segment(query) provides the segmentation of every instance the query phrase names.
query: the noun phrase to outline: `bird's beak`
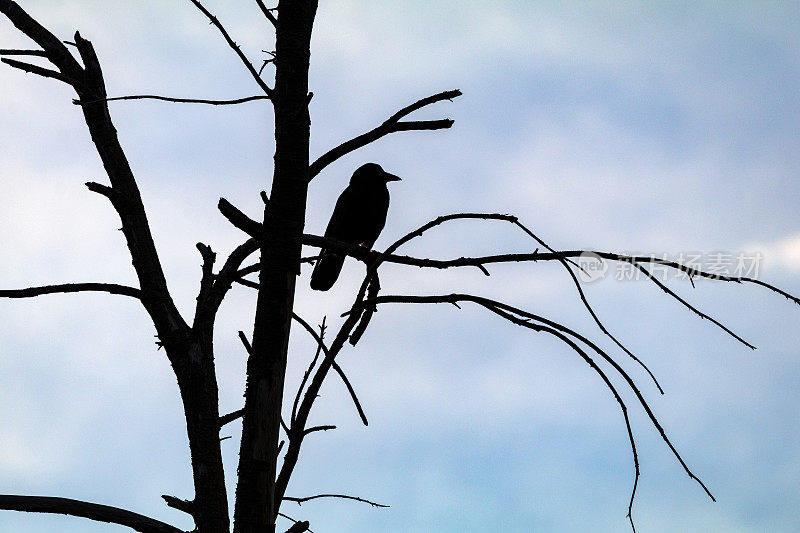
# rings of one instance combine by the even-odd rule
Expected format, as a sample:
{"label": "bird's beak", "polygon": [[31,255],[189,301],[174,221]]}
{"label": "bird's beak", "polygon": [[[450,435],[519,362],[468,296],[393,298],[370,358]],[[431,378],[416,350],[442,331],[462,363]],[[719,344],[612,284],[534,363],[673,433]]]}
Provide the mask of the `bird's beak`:
{"label": "bird's beak", "polygon": [[395,175],[388,173],[384,173],[384,178],[386,182],[393,181],[401,181],[401,178]]}

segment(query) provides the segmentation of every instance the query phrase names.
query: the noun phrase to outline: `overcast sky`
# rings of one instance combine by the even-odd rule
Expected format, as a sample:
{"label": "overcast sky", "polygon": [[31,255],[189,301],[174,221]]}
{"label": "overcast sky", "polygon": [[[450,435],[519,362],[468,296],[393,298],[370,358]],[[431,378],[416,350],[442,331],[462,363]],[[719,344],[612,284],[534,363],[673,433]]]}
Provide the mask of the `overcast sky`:
{"label": "overcast sky", "polygon": [[[312,157],[380,123],[399,108],[439,90],[462,89],[463,97],[424,109],[419,118],[454,118],[451,131],[394,134],[328,167],[310,186],[306,230],[321,234],[336,197],[357,165],[374,160],[404,180],[391,186],[392,206],[378,249],[439,214],[467,211],[513,213],[556,249],[580,248],[697,258],[703,267],[733,270],[741,256],[761,279],[800,294],[800,2],[597,2],[340,0],[320,3],[312,46]],[[328,382],[311,422],[338,425],[338,430],[309,438],[289,491],[294,496],[340,491],[392,505],[386,510],[346,501],[284,505],[283,510],[321,532],[626,531],[633,466],[622,415],[602,381],[567,346],[468,306],[382,307],[359,346],[340,355],[371,422],[363,428],[340,382]],[[753,352],[646,281],[626,280],[616,264],[583,289],[610,331],[650,366],[667,393],[662,397],[643,371],[601,335],[558,264],[494,265],[488,278],[475,269],[431,273],[387,264],[381,279],[385,294],[437,294],[458,291],[493,297],[563,322],[612,351],[637,382],[685,460],[719,500],[714,504],[682,470],[620,379],[614,379],[628,402],[642,470],[634,513],[639,532],[739,532],[800,531],[800,412],[800,307],[759,287],[667,278],[670,288],[759,348]],[[0,302],[0,492],[63,496],[120,506],[190,529],[186,516],[163,505],[160,494],[192,498],[188,449],[176,381],[144,312],[135,301],[120,296],[79,294]],[[68,87],[3,67],[0,71],[0,288],[89,280],[136,284],[116,214],[104,199],[85,190],[84,181],[107,181]],[[191,314],[201,271],[195,242],[206,242],[222,257],[244,238],[215,211],[220,195],[255,216],[272,173],[272,116],[268,102],[221,108],[142,101],[111,103],[111,113],[138,180],[171,289],[183,313]],[[258,88],[220,37],[189,1],[39,0],[20,3],[64,40],[78,29],[98,50],[110,96],[145,93],[184,97],[231,98],[257,94]],[[440,228],[406,248],[408,254],[442,258],[533,250],[536,246],[522,233],[500,223],[463,222]],[[216,351],[223,413],[241,407],[245,358],[235,332],[252,329],[253,294],[235,288],[218,321]],[[307,269],[298,282],[297,311],[311,322],[338,325],[364,270],[350,260],[334,290],[320,295],[309,290]],[[274,47],[273,34],[254,2],[207,1],[256,64]],[[128,529],[77,519],[2,512],[0,532],[96,532]],[[314,348],[298,329],[292,338],[287,388],[294,391]],[[223,447],[231,496],[235,485],[239,424],[225,427]],[[31,46],[6,20],[0,20],[0,48]]]}

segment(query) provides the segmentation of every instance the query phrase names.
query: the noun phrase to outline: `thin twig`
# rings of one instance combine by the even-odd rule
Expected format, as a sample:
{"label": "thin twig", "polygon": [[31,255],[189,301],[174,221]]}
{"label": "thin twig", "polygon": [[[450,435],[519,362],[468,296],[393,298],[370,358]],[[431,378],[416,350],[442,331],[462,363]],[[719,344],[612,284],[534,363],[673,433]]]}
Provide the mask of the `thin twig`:
{"label": "thin twig", "polygon": [[[323,316],[323,320],[319,327],[320,331],[319,336],[315,338],[317,345],[314,356],[302,379],[301,383],[297,390],[292,409],[291,420],[293,427],[296,419],[297,406],[307,381],[318,359],[324,345],[324,338],[326,327],[325,323],[326,321],[326,316]],[[299,315],[296,317],[300,318]]]}
{"label": "thin twig", "polygon": [[185,98],[169,97],[157,95],[143,94],[141,95],[132,95],[99,99],[89,101],[73,100],[74,105],[86,105],[101,102],[105,102],[129,100],[156,100],[175,103],[189,103],[215,105],[234,105],[259,100],[268,100],[271,98],[266,95],[257,95],[233,99],[217,100],[219,99],[205,99]]}
{"label": "thin twig", "polygon": [[[364,411],[352,385],[344,372],[338,364],[331,357],[329,348],[325,346],[323,340],[314,330],[309,324],[295,313],[292,314],[293,319],[300,323],[307,332],[317,341],[318,345],[326,356],[331,359],[331,364],[344,383],[357,410],[363,424],[368,427],[368,421]],[[316,357],[312,362],[312,366],[309,370],[309,373],[316,361]],[[296,411],[296,409],[293,409],[293,416]]]}
{"label": "thin twig", "polygon": [[266,18],[271,22],[273,26],[277,28],[278,22],[276,17],[274,16],[269,8],[268,9],[262,0],[256,0],[259,7]]}
{"label": "thin twig", "polygon": [[[641,366],[645,370],[652,380],[661,394],[663,395],[664,391],[655,376],[646,364],[635,355],[614,336],[609,332],[596,313],[588,301],[577,277],[570,267],[569,263],[576,264],[564,256],[560,256],[559,261],[565,268],[578,292],[581,301],[600,330],[631,358]],[[553,253],[558,254],[555,250],[548,245],[518,220],[512,222],[538,243]]]}
{"label": "thin twig", "polygon": [[239,338],[246,350],[249,355],[252,355],[252,346],[248,339],[247,339],[246,335],[243,331],[239,330],[238,335]]}
{"label": "thin twig", "polygon": [[380,504],[363,498],[341,494],[320,494],[306,497],[296,497],[284,496],[283,500],[296,502],[299,505],[307,501],[322,498],[329,498],[348,499],[369,504],[374,507],[383,508],[389,508],[389,505]]}
{"label": "thin twig", "polygon": [[[304,395],[301,403],[298,409],[295,424],[296,430],[300,431],[305,427],[312,408],[324,381],[337,356],[356,324],[358,319],[354,312],[352,316],[348,316],[340,328],[325,356],[313,376]],[[275,486],[275,497],[274,506],[279,506],[299,457],[299,453],[303,442],[302,438],[290,440],[282,465],[278,474]],[[353,305],[352,310],[358,308],[363,300],[363,295],[359,295]]]}
{"label": "thin twig", "polygon": [[258,74],[252,63],[246,57],[239,46],[233,40],[227,31],[217,18],[205,8],[199,0],[190,0],[210,21],[219,31],[229,46],[237,55],[250,73],[255,81],[268,97],[272,97],[272,90]]}
{"label": "thin twig", "polygon": [[321,425],[305,429],[302,433],[303,436],[306,436],[312,433],[322,431],[329,431],[338,428],[334,425]]}
{"label": "thin twig", "polygon": [[700,318],[709,320],[741,343],[751,349],[755,350],[756,347],[743,339],[728,328],[715,319],[697,309],[682,298],[660,281],[649,271],[637,262],[633,261],[632,264],[638,269],[646,275],[649,279],[666,293],[699,316]]}
{"label": "thin twig", "polygon": [[[689,477],[697,482],[712,500],[716,500],[705,485],[688,467],[672,443],[667,436],[665,431],[630,376],[608,354],[586,338],[574,331],[562,325],[539,316],[498,301],[467,294],[452,294],[448,295],[420,296],[398,295],[381,296],[373,301],[365,301],[364,305],[387,303],[452,303],[462,301],[470,301],[479,305],[518,325],[538,331],[551,330],[546,332],[553,334],[558,333],[559,339],[563,335],[568,335],[587,345],[600,355],[622,376],[636,396],[640,404],[659,433]],[[537,324],[528,321],[513,317],[510,313],[543,323]]]}
{"label": "thin twig", "polygon": [[[363,335],[367,328],[370,322],[372,317],[377,310],[376,306],[369,306],[364,309],[358,324],[349,338],[349,341],[352,346],[355,346]],[[377,297],[381,287],[377,270],[373,269],[368,286],[367,297],[373,299]]]}

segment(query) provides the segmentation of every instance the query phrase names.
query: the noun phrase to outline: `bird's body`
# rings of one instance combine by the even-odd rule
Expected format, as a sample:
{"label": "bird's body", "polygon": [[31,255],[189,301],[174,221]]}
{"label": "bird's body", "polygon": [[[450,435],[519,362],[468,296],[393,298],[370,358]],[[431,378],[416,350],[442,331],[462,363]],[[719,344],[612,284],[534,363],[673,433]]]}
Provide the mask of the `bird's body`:
{"label": "bird's body", "polygon": [[[324,237],[371,248],[385,225],[389,202],[388,181],[395,181],[401,178],[385,172],[380,166],[374,163],[368,163],[356,170],[352,177],[348,186],[339,197],[325,232]],[[339,275],[346,255],[333,250],[323,249],[311,277],[311,289],[326,291],[332,287]]]}

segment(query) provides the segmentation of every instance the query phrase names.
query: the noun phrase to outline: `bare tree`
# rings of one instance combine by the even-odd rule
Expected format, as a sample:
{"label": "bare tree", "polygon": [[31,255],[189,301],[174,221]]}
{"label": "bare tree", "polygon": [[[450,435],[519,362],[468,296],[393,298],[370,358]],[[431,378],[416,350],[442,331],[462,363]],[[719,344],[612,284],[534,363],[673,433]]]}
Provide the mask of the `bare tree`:
{"label": "bare tree", "polygon": [[[285,494],[307,436],[335,428],[331,425],[309,426],[309,416],[332,369],[345,384],[363,424],[368,421],[354,389],[336,359],[347,345],[357,345],[379,306],[390,304],[428,304],[475,305],[519,327],[558,338],[598,374],[618,403],[627,428],[634,473],[628,516],[633,527],[632,508],[640,472],[637,450],[626,404],[616,382],[629,390],[682,468],[713,499],[710,491],[685,462],[635,382],[619,361],[587,336],[546,317],[492,298],[460,293],[423,295],[381,294],[379,270],[386,262],[426,269],[477,268],[487,275],[496,264],[555,261],[562,266],[599,330],[649,373],[659,390],[658,382],[643,362],[607,330],[585,296],[577,275],[582,267],[575,261],[589,253],[600,260],[630,264],[690,311],[710,321],[749,348],[753,346],[668,288],[649,269],[654,266],[666,267],[695,278],[759,285],[799,304],[799,299],[758,279],[715,275],[672,261],[594,251],[554,249],[512,215],[493,213],[458,213],[441,216],[407,234],[380,252],[304,233],[308,184],[334,161],[394,132],[450,129],[452,119],[413,120],[413,112],[462,95],[459,90],[446,90],[404,106],[376,127],[333,148],[312,162],[309,157],[309,82],[310,43],[317,6],[317,0],[281,0],[275,9],[255,0],[259,10],[275,28],[275,51],[265,63],[275,63],[275,81],[265,81],[262,68],[251,62],[222,23],[198,0],[191,0],[216,29],[261,90],[257,95],[231,100],[191,99],[154,95],[137,95],[109,98],[99,60],[92,43],[76,32],[72,42],[60,40],[12,0],[0,0],[0,11],[17,29],[36,43],[37,49],[0,49],[3,64],[71,86],[110,183],[86,182],[88,190],[106,197],[119,216],[139,286],[89,282],[0,290],[0,298],[28,298],[55,293],[102,292],[137,299],[147,312],[177,379],[185,415],[195,494],[190,500],[164,495],[165,504],[191,515],[198,532],[217,533],[232,530],[220,446],[220,428],[241,418],[242,430],[233,524],[234,533],[274,532],[283,501],[300,502],[321,498],[350,499],[381,507],[380,503],[347,494],[321,494],[299,497]],[[216,255],[207,244],[196,244],[202,259],[202,276],[193,318],[181,315],[170,294],[137,183],[116,133],[108,105],[111,100],[151,99],[227,106],[264,98],[273,104],[276,146],[271,191],[262,193],[264,212],[255,220],[223,198],[218,211],[243,234],[242,242],[217,268]],[[302,247],[335,249],[364,263],[367,271],[341,326],[333,335],[327,335],[324,321],[318,330],[294,312],[295,285],[302,264],[316,259],[302,254]],[[221,414],[214,356],[215,319],[222,303],[235,283],[258,291],[252,335],[238,332],[248,355],[244,406],[235,412]],[[401,255],[399,248],[440,225],[467,219],[502,223],[530,238],[530,251],[442,260]],[[2,495],[0,509],[70,515],[119,524],[143,532],[178,532],[178,528],[131,511],[73,499],[20,495]],[[286,394],[284,385],[292,321],[312,336],[318,350],[295,394]],[[292,520],[291,533],[308,530],[309,522]]]}

